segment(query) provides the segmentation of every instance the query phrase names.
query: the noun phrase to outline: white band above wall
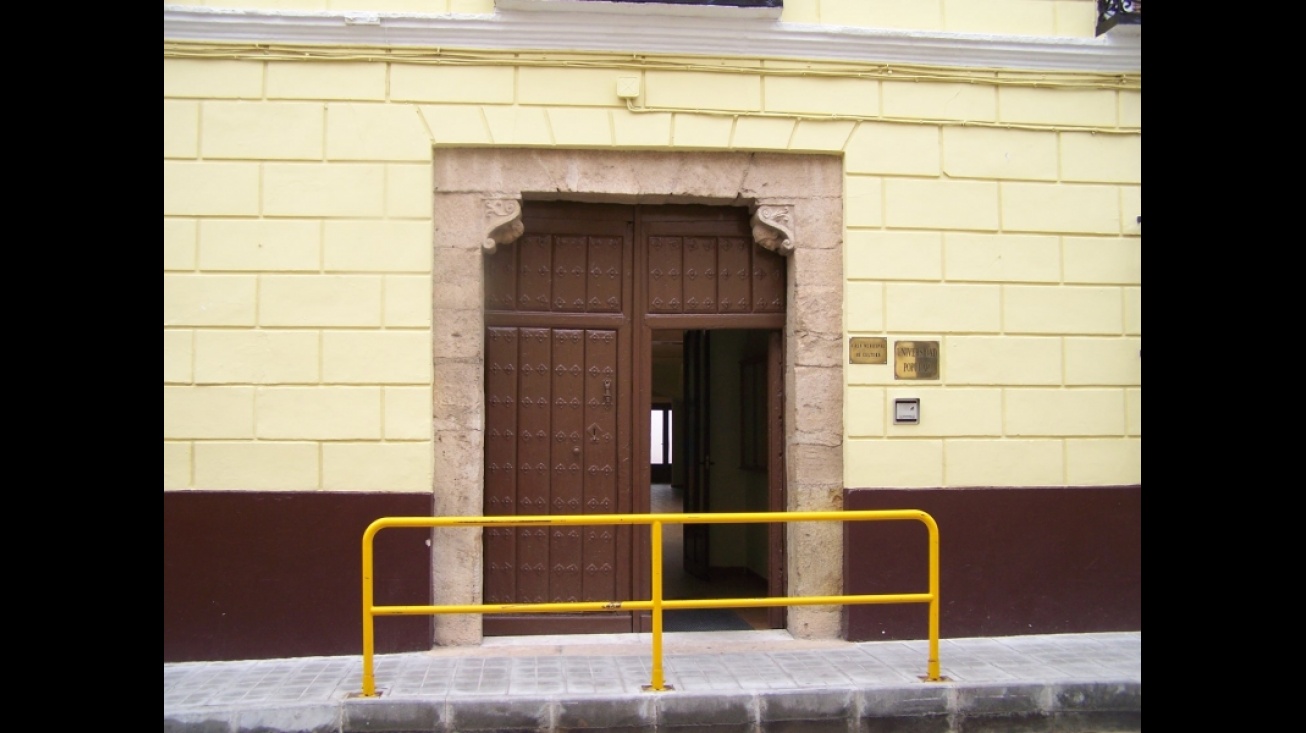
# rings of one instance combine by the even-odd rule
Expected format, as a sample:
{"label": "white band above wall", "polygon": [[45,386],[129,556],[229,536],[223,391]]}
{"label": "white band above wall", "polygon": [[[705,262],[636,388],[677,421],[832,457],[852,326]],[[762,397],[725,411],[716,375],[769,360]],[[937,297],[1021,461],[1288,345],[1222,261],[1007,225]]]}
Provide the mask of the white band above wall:
{"label": "white band above wall", "polygon": [[871,29],[788,23],[764,18],[649,15],[632,24],[628,15],[587,11],[557,12],[505,11],[482,15],[443,15],[394,13],[261,11],[164,5],[164,41],[291,43],[432,47],[512,51],[519,50],[644,53],[779,58],[985,68],[1141,73],[1141,30],[1111,32],[1095,38],[1015,36]]}

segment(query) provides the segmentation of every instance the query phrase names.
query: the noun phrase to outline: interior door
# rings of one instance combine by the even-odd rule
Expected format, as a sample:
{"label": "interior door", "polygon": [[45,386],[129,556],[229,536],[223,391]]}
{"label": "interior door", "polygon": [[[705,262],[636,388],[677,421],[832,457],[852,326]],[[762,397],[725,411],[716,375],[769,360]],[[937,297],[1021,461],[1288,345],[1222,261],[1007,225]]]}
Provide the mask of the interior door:
{"label": "interior door", "polygon": [[[689,513],[705,513],[710,511],[709,498],[712,464],[710,438],[711,414],[710,387],[710,336],[708,331],[694,330],[684,334],[683,356],[686,423],[685,447],[686,457],[684,512]],[[710,546],[710,524],[684,524],[683,529],[683,565],[686,573],[706,580],[709,576]]]}

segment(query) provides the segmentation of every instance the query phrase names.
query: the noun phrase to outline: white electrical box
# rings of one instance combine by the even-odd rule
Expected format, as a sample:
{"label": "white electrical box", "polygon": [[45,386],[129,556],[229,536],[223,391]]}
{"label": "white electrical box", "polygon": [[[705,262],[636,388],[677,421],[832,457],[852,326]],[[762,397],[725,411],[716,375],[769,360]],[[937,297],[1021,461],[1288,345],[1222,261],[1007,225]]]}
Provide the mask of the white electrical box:
{"label": "white electrical box", "polygon": [[920,411],[919,398],[896,398],[894,401],[894,424],[919,424]]}
{"label": "white electrical box", "polygon": [[633,99],[638,97],[640,93],[640,79],[637,77],[620,77],[617,81],[617,96],[622,99]]}

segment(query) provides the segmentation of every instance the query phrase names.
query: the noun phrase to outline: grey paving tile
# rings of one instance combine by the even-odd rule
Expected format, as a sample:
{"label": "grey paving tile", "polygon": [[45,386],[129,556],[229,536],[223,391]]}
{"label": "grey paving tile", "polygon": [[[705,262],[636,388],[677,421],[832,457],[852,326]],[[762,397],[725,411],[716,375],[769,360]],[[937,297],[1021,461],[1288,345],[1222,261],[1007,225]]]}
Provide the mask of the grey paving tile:
{"label": "grey paving tile", "polygon": [[977,716],[999,714],[1005,715],[1027,711],[1048,711],[1051,707],[1052,699],[1050,689],[1044,683],[1021,683],[1019,684],[981,685],[958,687],[956,691],[956,709],[964,714]]}
{"label": "grey paving tile", "polygon": [[656,699],[649,694],[602,697],[578,697],[557,702],[556,725],[562,730],[653,730],[656,726]]}
{"label": "grey paving tile", "polygon": [[320,704],[288,705],[271,705],[241,710],[238,715],[236,729],[242,733],[256,731],[294,731],[298,733],[337,733],[340,728],[341,711],[337,704]]}
{"label": "grey paving tile", "polygon": [[719,694],[706,694],[673,693],[660,695],[655,698],[658,724],[667,727],[711,726],[711,731],[722,730],[731,727],[747,729],[757,720],[758,696],[743,691]]}
{"label": "grey paving tile", "polygon": [[444,706],[442,702],[427,700],[387,700],[379,699],[354,699],[344,703],[341,729],[343,733],[352,733],[364,731],[375,731],[379,733],[411,733],[440,730],[444,724]]}
{"label": "grey paving tile", "polygon": [[1086,683],[1071,682],[1050,685],[1053,708],[1060,711],[1122,711],[1141,710],[1141,684],[1137,685],[1126,682],[1092,682]]}
{"label": "grey paving tile", "polygon": [[857,694],[860,718],[899,718],[926,715],[946,714],[953,706],[955,698],[955,685],[942,685],[917,684],[913,686],[894,686],[860,690]]}
{"label": "grey paving tile", "polygon": [[1062,712],[1053,713],[1050,718],[1056,730],[1073,731],[1092,731],[1096,733],[1139,733],[1141,729],[1141,710],[1135,711],[1108,711]]}
{"label": "grey paving tile", "polygon": [[1006,681],[1016,681],[1020,679],[1018,676],[1002,668],[986,663],[974,662],[972,663],[954,663],[941,665],[941,673],[950,679],[959,682],[984,683]]}
{"label": "grey paving tile", "polygon": [[553,724],[553,705],[548,700],[533,697],[529,698],[464,699],[452,700],[447,705],[447,724],[450,730],[462,731],[503,730],[537,730]]}
{"label": "grey paving tile", "polygon": [[1052,727],[1053,721],[1052,716],[1043,712],[1033,711],[1029,712],[1011,712],[1000,714],[954,716],[954,726],[958,733],[1044,733],[1060,730]]}
{"label": "grey paving tile", "polygon": [[[232,662],[164,664],[165,733],[213,733],[369,730],[412,731],[487,730],[533,730],[556,724],[563,702],[574,703],[569,719],[576,729],[646,730],[660,715],[688,725],[693,714],[714,712],[705,700],[722,700],[717,719],[722,731],[806,730],[798,717],[755,720],[743,716],[763,713],[762,701],[808,699],[802,696],[852,695],[847,731],[933,733],[949,714],[957,716],[957,731],[1028,730],[1055,725],[1068,730],[1136,731],[1141,729],[1141,634],[944,639],[940,645],[941,668],[948,682],[922,682],[928,667],[928,643],[922,640],[859,643],[836,648],[767,650],[714,654],[667,653],[663,661],[667,693],[643,692],[652,679],[651,654],[546,653],[516,656],[443,656],[421,653],[377,656],[374,669],[381,698],[360,701],[362,662],[358,656]],[[624,702],[601,714],[604,700]],[[816,719],[811,725],[827,725],[835,719]],[[461,713],[461,728],[450,723]]]}
{"label": "grey paving tile", "polygon": [[164,720],[164,733],[232,733],[236,728],[236,713],[228,711],[200,711],[189,713],[165,713]]}
{"label": "grey paving tile", "polygon": [[846,721],[853,717],[855,698],[852,690],[824,689],[809,691],[776,691],[761,697],[759,704],[759,721],[767,724],[768,731],[773,727],[769,724],[777,721],[804,721],[811,722],[835,720]]}

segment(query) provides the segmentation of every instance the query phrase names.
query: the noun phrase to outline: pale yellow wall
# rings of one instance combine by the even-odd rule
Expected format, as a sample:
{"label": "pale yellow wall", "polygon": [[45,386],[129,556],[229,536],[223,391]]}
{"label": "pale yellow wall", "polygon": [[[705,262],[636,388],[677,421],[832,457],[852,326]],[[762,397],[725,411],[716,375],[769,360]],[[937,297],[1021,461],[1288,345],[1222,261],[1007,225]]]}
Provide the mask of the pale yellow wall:
{"label": "pale yellow wall", "polygon": [[[842,153],[845,162],[844,335],[941,342],[940,380],[895,381],[892,365],[845,365],[845,486],[1103,485],[1141,483],[1141,180],[1140,91],[1101,87],[1104,77],[1065,77],[1066,89],[1031,88],[969,71],[938,81],[786,75],[794,63],[721,63],[722,72],[488,65],[164,58],[165,489],[353,490],[430,491],[434,483],[431,343],[452,325],[432,322],[431,309],[444,292],[475,285],[432,270],[431,160],[441,145],[547,146],[674,150],[755,150]],[[616,80],[639,76],[650,111],[631,111],[615,97]],[[920,425],[892,425],[893,397],[920,397]],[[837,2],[785,4],[825,12]],[[1079,3],[1025,0],[1054,9]]]}
{"label": "pale yellow wall", "polygon": [[242,0],[236,3],[229,0],[174,0],[164,5],[222,8],[233,7],[262,10],[314,11],[364,11],[393,13],[466,14],[486,14],[494,12],[494,0]]}
{"label": "pale yellow wall", "polygon": [[[860,28],[1033,36],[1094,37],[1096,17],[1096,0],[784,0],[781,22]],[[491,14],[495,12],[495,0],[240,0],[174,0],[164,5],[294,11],[355,11],[436,14]]]}
{"label": "pale yellow wall", "polygon": [[381,65],[267,65],[234,61],[165,61],[165,488],[430,491],[432,485],[431,352],[430,144],[417,111],[385,102],[388,71]]}

